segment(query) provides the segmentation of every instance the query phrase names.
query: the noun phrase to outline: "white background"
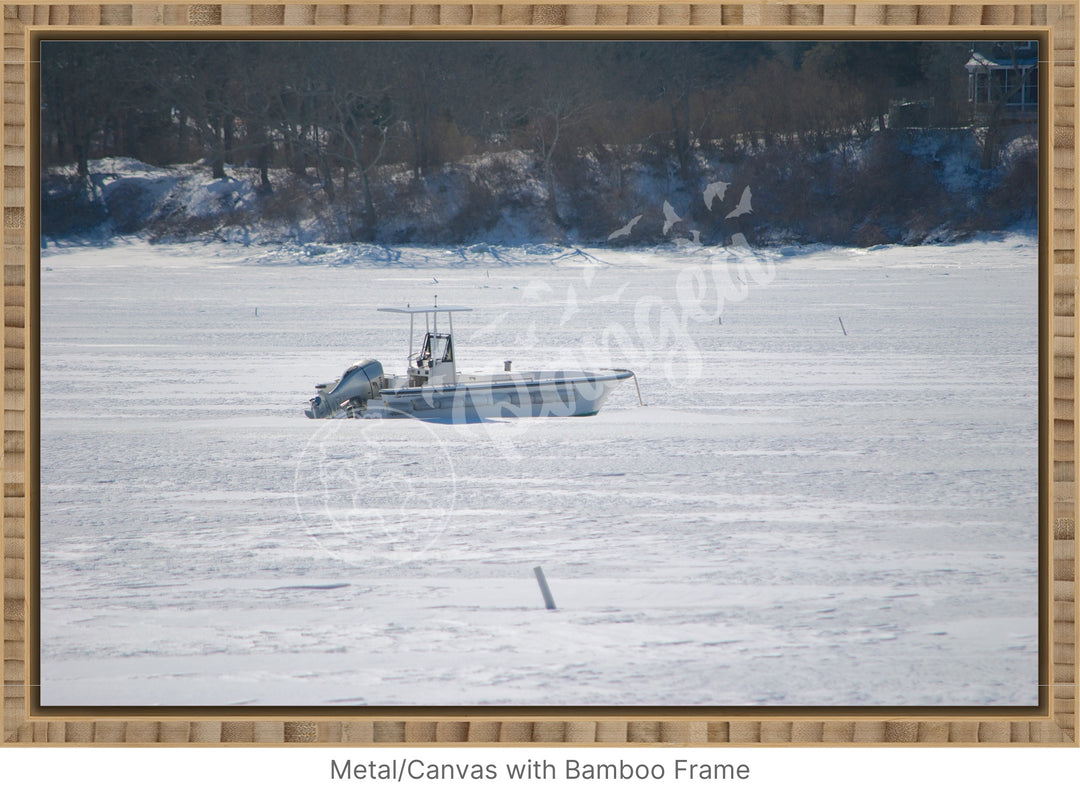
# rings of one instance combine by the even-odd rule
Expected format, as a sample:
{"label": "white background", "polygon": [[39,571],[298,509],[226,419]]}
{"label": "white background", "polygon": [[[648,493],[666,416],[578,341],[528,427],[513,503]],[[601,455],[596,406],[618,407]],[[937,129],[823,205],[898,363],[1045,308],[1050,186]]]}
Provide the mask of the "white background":
{"label": "white background", "polygon": [[[956,798],[995,800],[1067,798],[1080,773],[1080,750],[1066,747],[847,748],[787,747],[688,749],[623,748],[617,749],[424,748],[410,749],[244,748],[160,748],[26,747],[0,751],[0,776],[6,799],[51,799],[77,796],[170,800],[210,799],[321,800],[393,799],[502,800],[596,799],[600,795],[632,800],[674,797],[684,800],[767,800],[806,799],[899,801]],[[437,781],[396,784],[330,779],[330,760],[386,760],[419,758],[429,762],[504,762],[529,759],[605,762],[629,761],[672,764],[678,757],[705,762],[746,763],[751,767],[750,780],[721,782],[630,781],[596,782]]]}

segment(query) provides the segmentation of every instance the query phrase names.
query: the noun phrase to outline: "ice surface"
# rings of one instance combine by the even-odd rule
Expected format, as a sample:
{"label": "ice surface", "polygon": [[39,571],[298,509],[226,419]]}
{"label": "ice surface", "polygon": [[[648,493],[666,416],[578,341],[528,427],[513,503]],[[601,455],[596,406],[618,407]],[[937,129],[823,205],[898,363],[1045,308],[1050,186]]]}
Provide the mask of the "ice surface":
{"label": "ice surface", "polygon": [[[714,247],[631,251],[501,248],[383,250],[334,245],[314,251],[230,246],[51,247],[43,252],[41,280],[41,678],[45,705],[1029,705],[1037,703],[1038,360],[1036,240],[1010,234],[964,245],[739,253]],[[474,306],[454,319],[460,367],[481,370],[621,367],[636,371],[645,407],[626,381],[594,419],[499,420],[458,426],[409,421],[309,420],[302,414],[316,382],[335,379],[355,360],[373,356],[394,372],[404,368],[407,329],[375,307],[430,303]],[[542,565],[559,609],[546,611],[532,571]]]}

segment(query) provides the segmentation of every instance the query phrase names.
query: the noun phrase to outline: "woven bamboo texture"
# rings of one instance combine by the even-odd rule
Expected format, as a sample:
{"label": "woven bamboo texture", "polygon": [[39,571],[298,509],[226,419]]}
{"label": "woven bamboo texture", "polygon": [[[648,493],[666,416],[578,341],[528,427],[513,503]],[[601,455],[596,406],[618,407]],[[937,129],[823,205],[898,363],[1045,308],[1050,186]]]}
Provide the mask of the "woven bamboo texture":
{"label": "woven bamboo texture", "polygon": [[[1076,499],[1076,381],[1077,325],[1076,202],[1077,2],[1053,4],[719,3],[475,4],[452,2],[437,4],[4,4],[3,137],[4,396],[3,469],[3,743],[131,744],[437,743],[711,744],[1077,744]],[[27,289],[37,279],[27,260],[30,211],[27,207],[28,157],[34,153],[27,132],[26,55],[30,32],[43,29],[112,27],[155,32],[230,28],[234,32],[271,28],[369,29],[405,26],[466,28],[480,36],[487,30],[606,29],[631,35],[644,29],[746,30],[756,28],[797,30],[809,37],[826,28],[911,35],[943,26],[1000,30],[1002,38],[1049,30],[1051,41],[1049,145],[1048,230],[1043,248],[1052,290],[1052,354],[1045,357],[1052,377],[1045,409],[1052,445],[1050,531],[1043,570],[1048,620],[1042,643],[1048,664],[1048,710],[1029,716],[910,714],[886,719],[873,711],[773,715],[766,708],[724,717],[575,717],[571,715],[446,717],[415,715],[343,718],[332,715],[222,717],[101,715],[91,719],[46,715],[29,707],[27,649],[33,599],[27,599],[26,454],[26,409]]]}

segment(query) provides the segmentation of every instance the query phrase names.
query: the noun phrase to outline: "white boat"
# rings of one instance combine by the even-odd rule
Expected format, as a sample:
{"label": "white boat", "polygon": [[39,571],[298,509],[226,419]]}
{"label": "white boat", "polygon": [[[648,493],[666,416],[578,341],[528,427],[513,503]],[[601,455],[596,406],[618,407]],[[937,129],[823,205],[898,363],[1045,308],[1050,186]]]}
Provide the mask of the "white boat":
{"label": "white boat", "polygon": [[[349,367],[338,381],[315,385],[317,393],[305,414],[310,418],[371,418],[408,417],[466,423],[496,417],[555,417],[595,415],[618,382],[635,376],[626,369],[511,371],[511,361],[504,362],[505,372],[490,374],[465,374],[456,369],[452,313],[471,311],[468,307],[436,305],[429,307],[382,308],[378,311],[410,315],[408,368],[404,375],[386,375],[379,361],[368,358]],[[415,320],[424,314],[425,330],[420,349],[413,352]],[[445,316],[446,331],[439,331],[439,316]]]}

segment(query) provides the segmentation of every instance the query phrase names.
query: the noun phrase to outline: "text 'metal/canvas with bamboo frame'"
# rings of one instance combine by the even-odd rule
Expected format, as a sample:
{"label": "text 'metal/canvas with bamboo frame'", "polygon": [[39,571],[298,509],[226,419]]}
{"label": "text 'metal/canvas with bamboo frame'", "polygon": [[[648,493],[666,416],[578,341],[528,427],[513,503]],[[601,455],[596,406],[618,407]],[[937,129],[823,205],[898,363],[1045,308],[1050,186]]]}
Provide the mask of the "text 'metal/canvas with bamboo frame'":
{"label": "text 'metal/canvas with bamboo frame'", "polygon": [[[578,745],[713,744],[1016,744],[1077,745],[1075,385],[1077,267],[1076,262],[1076,210],[1077,4],[696,3],[680,4],[448,4],[4,4],[3,122],[4,396],[3,504],[3,743],[184,744],[574,744]],[[139,711],[138,716],[122,708],[85,715],[56,715],[35,705],[34,495],[37,445],[27,422],[37,403],[34,298],[38,279],[36,186],[39,179],[31,119],[35,113],[34,45],[50,35],[140,38],[280,38],[290,33],[307,37],[607,37],[908,38],[990,38],[1039,40],[1043,56],[1040,140],[1040,518],[1040,705],[1024,710],[825,708],[789,709],[749,708],[707,713],[622,710],[593,715],[572,711],[525,709],[517,713],[451,712],[406,708],[376,715],[319,709]]]}

